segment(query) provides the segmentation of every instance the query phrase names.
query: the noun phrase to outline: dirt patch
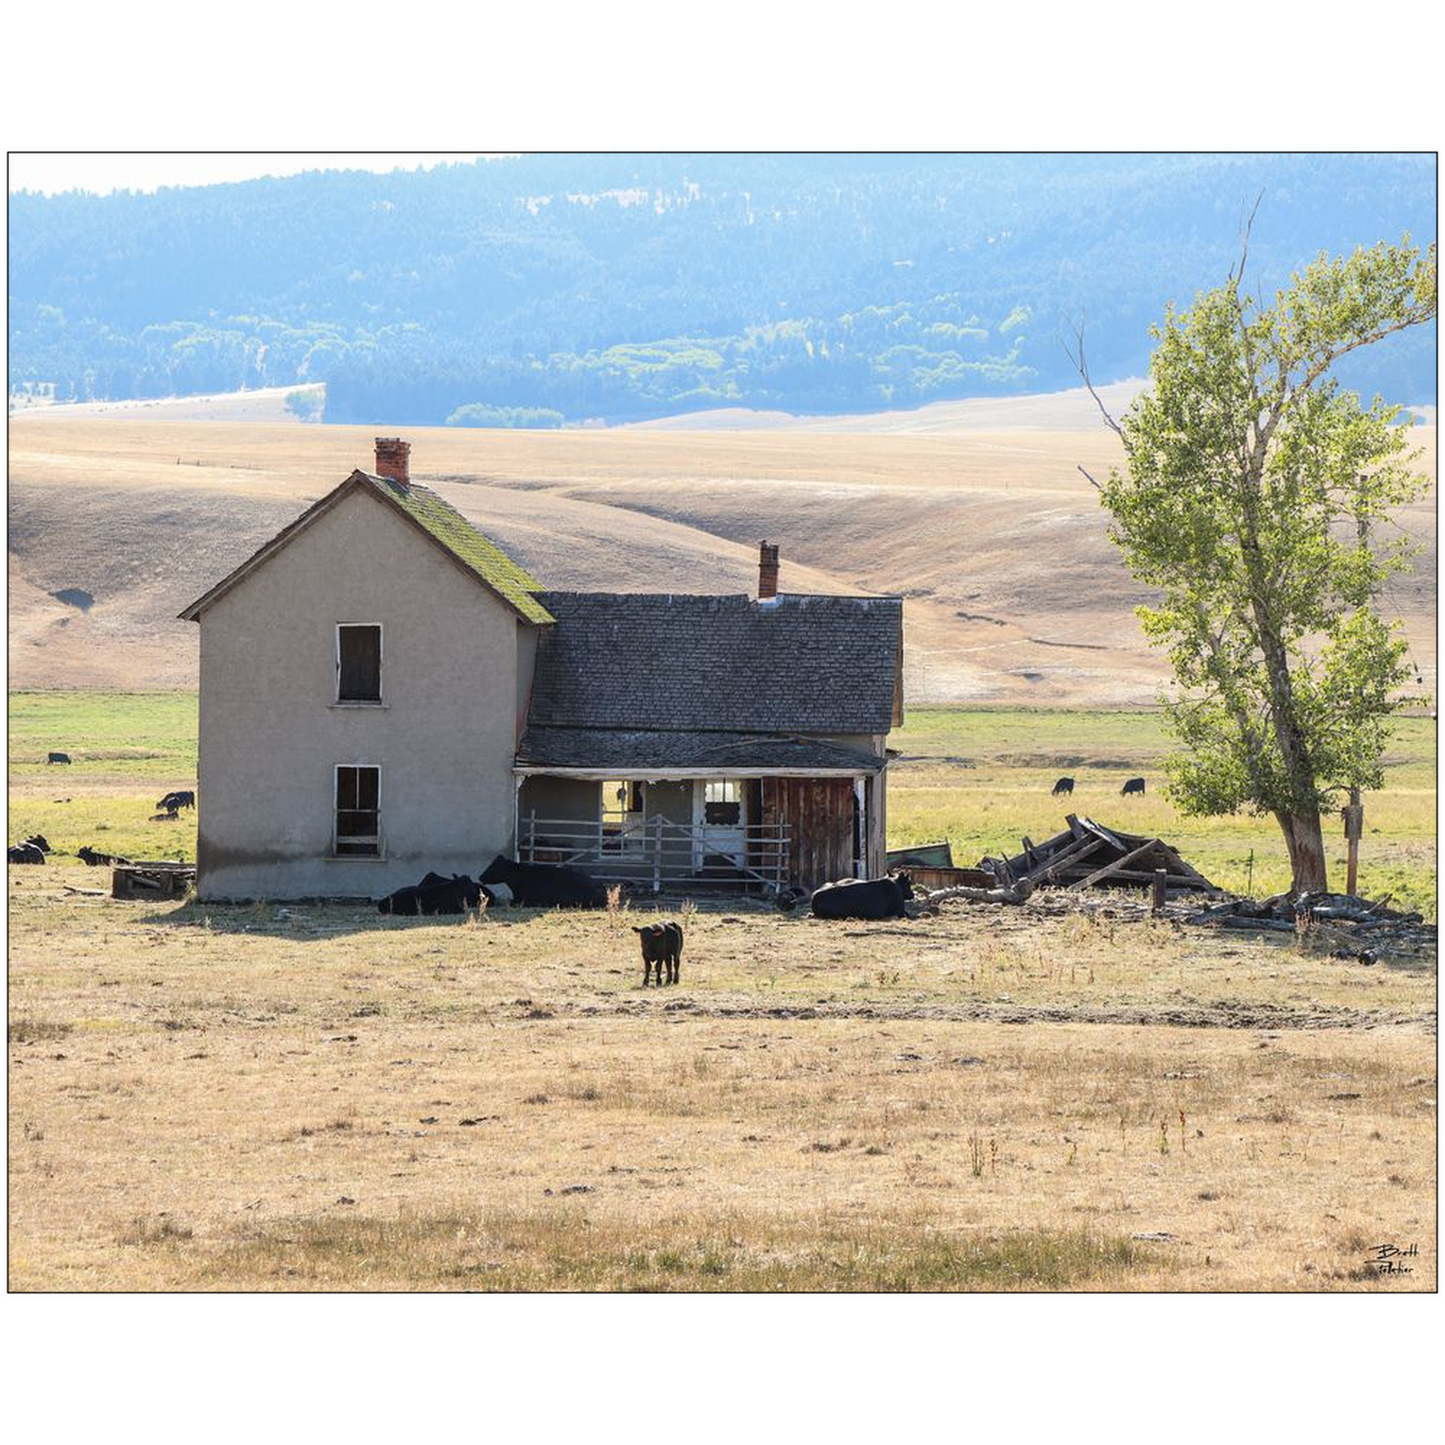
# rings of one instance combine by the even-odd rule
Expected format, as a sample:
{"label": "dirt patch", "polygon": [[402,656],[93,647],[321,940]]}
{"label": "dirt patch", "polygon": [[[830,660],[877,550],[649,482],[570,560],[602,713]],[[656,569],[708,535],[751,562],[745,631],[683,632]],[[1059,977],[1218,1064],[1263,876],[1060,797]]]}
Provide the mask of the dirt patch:
{"label": "dirt patch", "polygon": [[[1155,1006],[1097,1006],[1059,1007],[992,1002],[952,1004],[854,1003],[829,1002],[764,1005],[742,1000],[626,999],[559,1010],[559,1016],[619,1015],[641,1017],[684,1013],[698,1017],[754,1019],[979,1022],[1011,1024],[1093,1024],[1274,1031],[1294,1030],[1416,1028],[1434,1036],[1438,1020],[1434,1010],[1418,1013],[1326,1007],[1303,1009],[1226,1000],[1207,1005]],[[529,1019],[533,1014],[525,1011],[517,1016]]]}

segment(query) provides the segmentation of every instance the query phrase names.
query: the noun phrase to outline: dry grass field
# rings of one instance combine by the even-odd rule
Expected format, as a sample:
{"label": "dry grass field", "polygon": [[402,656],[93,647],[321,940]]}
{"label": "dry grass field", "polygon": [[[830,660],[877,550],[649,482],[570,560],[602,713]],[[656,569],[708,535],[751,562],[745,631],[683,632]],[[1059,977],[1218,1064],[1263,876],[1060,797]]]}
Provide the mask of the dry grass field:
{"label": "dry grass field", "polygon": [[[62,893],[79,869],[13,869],[10,887],[10,1287],[21,1289],[1432,1289],[1434,1285],[1434,975],[1146,925],[979,914],[961,906],[905,925],[828,924],[745,905],[709,906],[691,919],[680,987],[643,992],[627,917],[501,911],[479,920],[391,920],[347,908],[146,906]],[[1419,1245],[1412,1274],[1378,1278],[1367,1264],[1378,1244]]]}
{"label": "dry grass field", "polygon": [[[878,924],[824,923],[740,902],[705,904],[690,920],[679,988],[644,991],[630,924],[657,916],[648,902],[621,916],[504,910],[473,919],[391,920],[365,909],[262,904],[228,908],[115,902],[102,895],[108,874],[63,859],[9,872],[10,1284],[13,1289],[1433,1289],[1436,969],[1403,959],[1370,966],[1331,957],[1329,935],[1275,944],[1117,917],[1059,913],[1044,900],[1004,912],[951,904],[935,916]],[[194,856],[194,821],[149,823],[152,798],[194,781],[194,697],[12,696],[10,825],[17,836],[38,827],[68,854],[86,840],[113,851]],[[1081,748],[1079,810],[1118,820],[1115,758],[1148,756],[1160,743],[1140,715],[942,710],[911,719],[893,789],[893,833],[926,835],[946,817],[958,846],[999,846],[1055,811],[1038,759]],[[1413,856],[1412,886],[1433,905],[1433,823],[1416,817],[1433,793],[1433,724],[1413,719],[1403,729],[1366,858]],[[1244,819],[1188,835],[1216,872],[1255,837]],[[1378,1276],[1368,1263],[1376,1245],[1419,1246],[1409,1275]],[[72,769],[45,768],[45,744],[83,734]],[[1187,823],[1151,795],[1148,824],[1176,837]]]}
{"label": "dry grass field", "polygon": [[[905,594],[908,699],[1106,707],[1152,702],[1163,677],[1163,660],[1147,651],[1132,609],[1144,598],[1108,540],[1095,493],[1077,467],[1101,476],[1118,459],[1113,437],[1072,399],[1023,398],[871,423],[905,429],[850,430],[848,419],[833,419],[833,429],[504,432],[411,428],[414,469],[551,585],[644,591],[749,591],[756,587],[756,544],[762,536],[781,544],[785,589],[895,592]],[[39,411],[10,420],[10,686],[17,687],[193,688],[196,629],[174,615],[354,467],[371,462],[374,428],[151,419],[135,411],[58,419]],[[1391,600],[1403,619],[1428,692],[1435,689],[1434,495],[1401,519],[1424,550],[1416,576],[1399,582]],[[1414,431],[1433,477],[1435,432],[1433,424]],[[53,596],[73,588],[93,599],[84,609]]]}

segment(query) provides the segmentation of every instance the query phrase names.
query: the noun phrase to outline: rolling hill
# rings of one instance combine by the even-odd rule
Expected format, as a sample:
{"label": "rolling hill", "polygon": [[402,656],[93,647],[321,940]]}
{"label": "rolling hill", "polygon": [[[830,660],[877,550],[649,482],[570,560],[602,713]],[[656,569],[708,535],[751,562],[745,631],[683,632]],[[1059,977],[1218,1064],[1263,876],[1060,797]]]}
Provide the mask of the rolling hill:
{"label": "rolling hill", "polygon": [[[936,415],[905,431],[897,417],[845,419],[845,425],[703,431],[635,428],[525,432],[408,428],[414,470],[552,586],[644,591],[752,591],[759,538],[781,544],[785,590],[898,592],[906,596],[906,693],[911,700],[1114,706],[1153,701],[1164,675],[1162,660],[1147,649],[1132,609],[1146,597],[1125,571],[1080,464],[1098,476],[1118,459],[1111,433],[1083,422],[1077,397],[989,401],[943,425]],[[351,469],[371,464],[373,428],[153,420],[133,412],[61,420],[38,413],[10,421],[10,687],[194,687],[197,631],[175,614]],[[1392,592],[1429,691],[1436,681],[1434,495],[1401,519],[1425,550],[1416,571]],[[1434,425],[1415,429],[1434,476]]]}

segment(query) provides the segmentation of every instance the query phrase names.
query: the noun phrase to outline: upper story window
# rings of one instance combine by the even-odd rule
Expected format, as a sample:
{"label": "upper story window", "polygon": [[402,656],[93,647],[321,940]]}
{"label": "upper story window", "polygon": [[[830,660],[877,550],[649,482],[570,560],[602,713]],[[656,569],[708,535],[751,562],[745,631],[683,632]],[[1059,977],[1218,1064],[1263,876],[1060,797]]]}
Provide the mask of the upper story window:
{"label": "upper story window", "polygon": [[337,678],[336,701],[343,703],[381,703],[382,629],[379,624],[344,624],[337,626],[336,674]]}

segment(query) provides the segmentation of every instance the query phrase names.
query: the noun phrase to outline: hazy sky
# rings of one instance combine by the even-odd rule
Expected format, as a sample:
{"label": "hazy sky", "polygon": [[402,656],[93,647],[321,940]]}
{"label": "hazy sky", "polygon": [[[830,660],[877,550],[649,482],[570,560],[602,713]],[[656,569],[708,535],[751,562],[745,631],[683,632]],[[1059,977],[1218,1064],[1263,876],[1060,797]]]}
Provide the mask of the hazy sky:
{"label": "hazy sky", "polygon": [[119,189],[151,191],[163,186],[191,186],[238,181],[265,176],[284,176],[317,169],[363,169],[381,172],[477,160],[481,153],[433,153],[411,152],[381,153],[42,153],[10,152],[8,186],[10,192],[27,189],[51,194],[74,189],[103,193]]}

